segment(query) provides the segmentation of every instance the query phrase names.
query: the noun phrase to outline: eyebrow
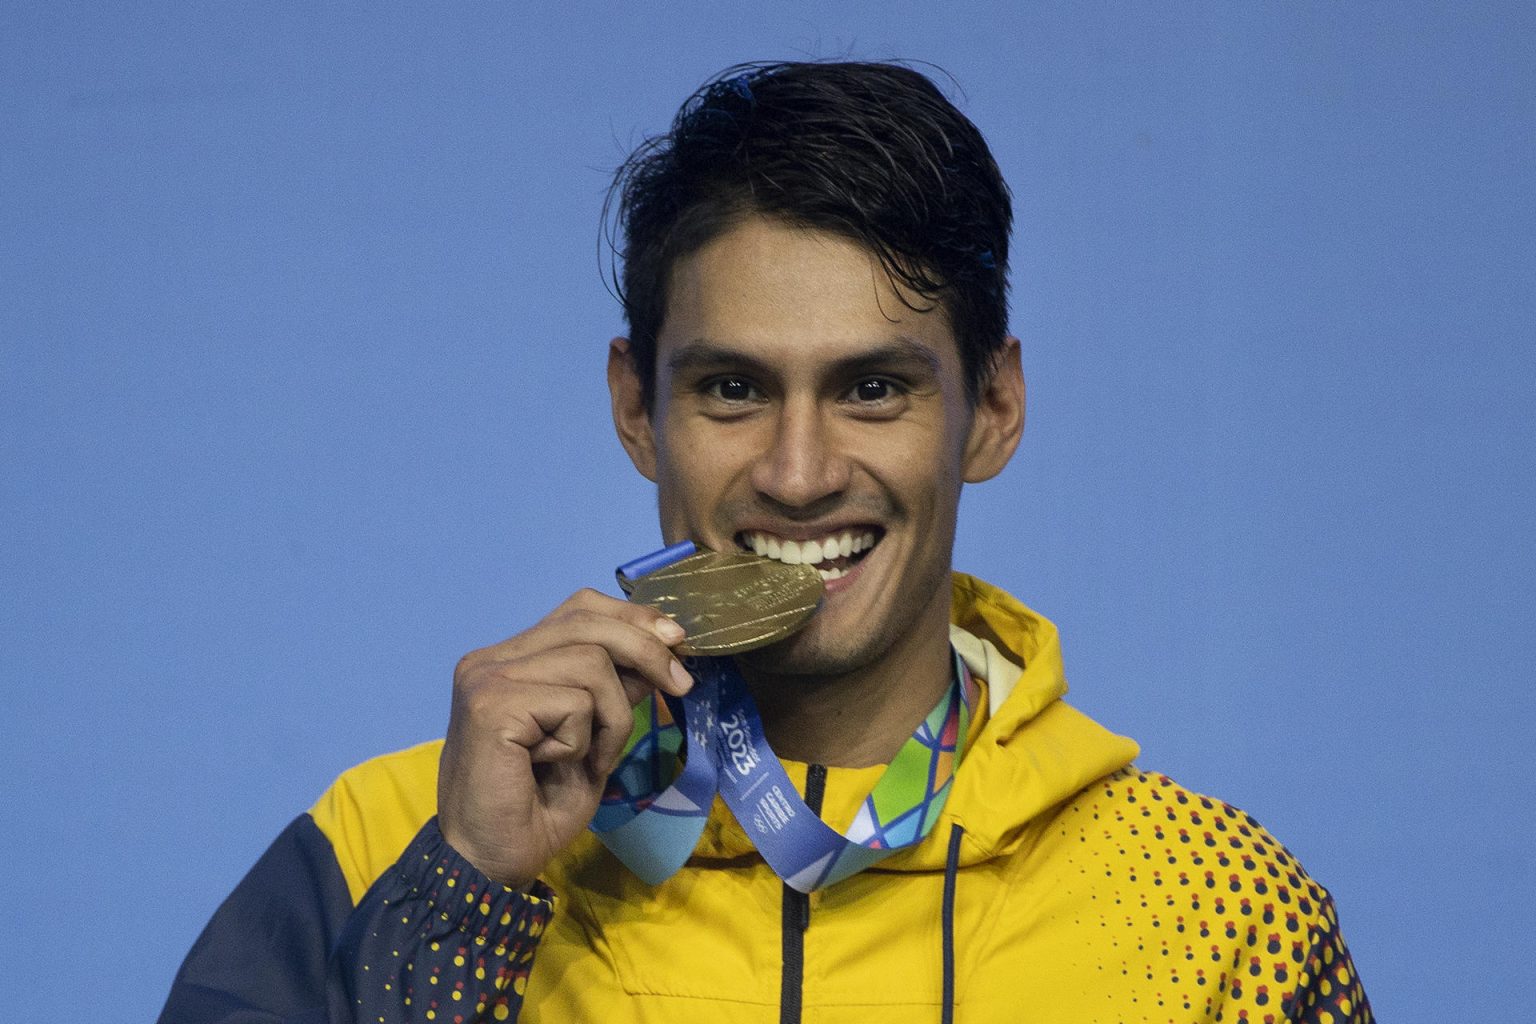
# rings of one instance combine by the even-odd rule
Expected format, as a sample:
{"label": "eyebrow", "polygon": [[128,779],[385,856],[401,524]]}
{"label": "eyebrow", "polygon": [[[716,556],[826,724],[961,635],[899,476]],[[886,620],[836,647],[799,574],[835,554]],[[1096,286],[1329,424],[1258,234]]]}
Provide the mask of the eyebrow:
{"label": "eyebrow", "polygon": [[[910,372],[925,372],[937,376],[941,370],[941,361],[938,354],[929,346],[913,338],[903,335],[838,360],[831,365],[832,375],[845,376],[878,370],[906,369]],[[725,344],[705,339],[696,339],[679,347],[667,360],[667,371],[674,376],[686,372],[701,372],[718,369],[741,369],[756,373],[772,372],[774,366],[755,356]]]}

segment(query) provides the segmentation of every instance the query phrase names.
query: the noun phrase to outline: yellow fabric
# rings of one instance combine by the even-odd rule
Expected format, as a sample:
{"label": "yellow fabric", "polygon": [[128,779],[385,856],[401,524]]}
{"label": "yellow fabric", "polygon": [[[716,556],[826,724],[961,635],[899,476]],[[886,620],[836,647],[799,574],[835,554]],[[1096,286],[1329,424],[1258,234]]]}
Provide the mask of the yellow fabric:
{"label": "yellow fabric", "polygon": [[[1237,810],[1180,789],[1165,778],[1127,768],[1138,749],[1067,705],[1056,628],[998,589],[956,573],[953,610],[960,654],[987,686],[990,713],[977,714],[975,733],[939,822],[927,840],[811,897],[811,924],[804,937],[803,1021],[937,1021],[941,994],[941,903],[946,851],[952,826],[964,827],[955,905],[957,1021],[1180,1021],[1280,1017],[1281,1001],[1324,967],[1308,957],[1331,928],[1331,905],[1276,842]],[[560,904],[537,954],[520,1021],[777,1022],[781,979],[781,887],[722,803],[717,801],[695,854],[675,877],[654,889],[636,879],[587,833],[544,873]],[[370,762],[346,774],[311,812],[334,846],[355,901],[435,810],[436,743]],[[843,828],[880,773],[875,769],[830,769],[824,806],[828,822]],[[790,777],[803,789],[806,766],[787,762]]]}
{"label": "yellow fabric", "polygon": [[436,740],[366,761],[343,774],[308,812],[331,844],[355,907],[374,881],[397,859],[424,823],[436,813],[436,783],[442,740]]}

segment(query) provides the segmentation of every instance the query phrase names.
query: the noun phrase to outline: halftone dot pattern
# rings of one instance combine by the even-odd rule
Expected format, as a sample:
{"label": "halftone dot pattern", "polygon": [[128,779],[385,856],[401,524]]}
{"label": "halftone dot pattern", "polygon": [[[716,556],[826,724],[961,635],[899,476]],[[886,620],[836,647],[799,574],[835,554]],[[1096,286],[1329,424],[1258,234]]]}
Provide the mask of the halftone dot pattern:
{"label": "halftone dot pattern", "polygon": [[382,877],[364,903],[379,902],[351,952],[355,965],[353,998],[359,1021],[383,1024],[420,1020],[458,1024],[471,1021],[516,1019],[539,940],[553,912],[553,894],[537,881],[527,894],[490,881],[442,841],[433,820],[423,829],[392,870]]}
{"label": "halftone dot pattern", "polygon": [[1368,1024],[1374,1019],[1340,933],[1330,895],[1308,877],[1289,852],[1247,814],[1227,804],[1190,792],[1163,776],[1128,768],[1083,791],[1058,816],[1056,841],[1069,862],[1058,883],[1059,907],[1069,907],[1077,927],[1095,929],[1103,939],[1090,946],[1107,993],[1141,989],[1141,1020],[1275,1023],[1296,1020],[1313,1024]]}

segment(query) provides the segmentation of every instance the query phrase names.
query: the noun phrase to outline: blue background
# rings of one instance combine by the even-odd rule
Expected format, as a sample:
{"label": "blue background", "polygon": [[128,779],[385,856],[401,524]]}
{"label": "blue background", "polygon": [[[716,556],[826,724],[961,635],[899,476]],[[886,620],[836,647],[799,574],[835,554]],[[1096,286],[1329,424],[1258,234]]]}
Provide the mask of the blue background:
{"label": "blue background", "polygon": [[1017,197],[1013,324],[1023,340],[1032,404],[1022,452],[1000,480],[967,492],[956,563],[1006,585],[1061,625],[1075,702],[1144,745],[1142,762],[1247,808],[1280,835],[1338,898],[1344,930],[1383,1020],[1520,1019],[1532,984],[1533,595],[1536,6],[1472,4],[915,4],[807,4],[6,4],[0,20],[0,750],[9,838],[0,921],[0,998],[10,1020],[151,1018],[201,924],[273,836],[348,764],[441,733],[454,660],[516,630],[657,540],[652,495],[611,437],[601,363],[621,320],[599,274],[598,214],[609,170],[706,77],[739,59],[846,55],[927,59],[955,75],[960,103],[991,139]]}

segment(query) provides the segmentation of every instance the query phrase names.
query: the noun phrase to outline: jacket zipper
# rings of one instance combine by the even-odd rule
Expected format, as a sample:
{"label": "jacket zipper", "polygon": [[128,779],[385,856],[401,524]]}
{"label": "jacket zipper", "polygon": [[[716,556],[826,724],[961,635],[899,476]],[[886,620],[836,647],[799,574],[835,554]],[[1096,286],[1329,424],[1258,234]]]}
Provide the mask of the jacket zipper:
{"label": "jacket zipper", "polygon": [[[801,1016],[804,963],[804,936],[810,921],[810,896],[783,885],[782,932],[781,1024],[799,1024]],[[821,764],[812,764],[808,767],[804,800],[811,812],[820,815],[828,769]]]}

